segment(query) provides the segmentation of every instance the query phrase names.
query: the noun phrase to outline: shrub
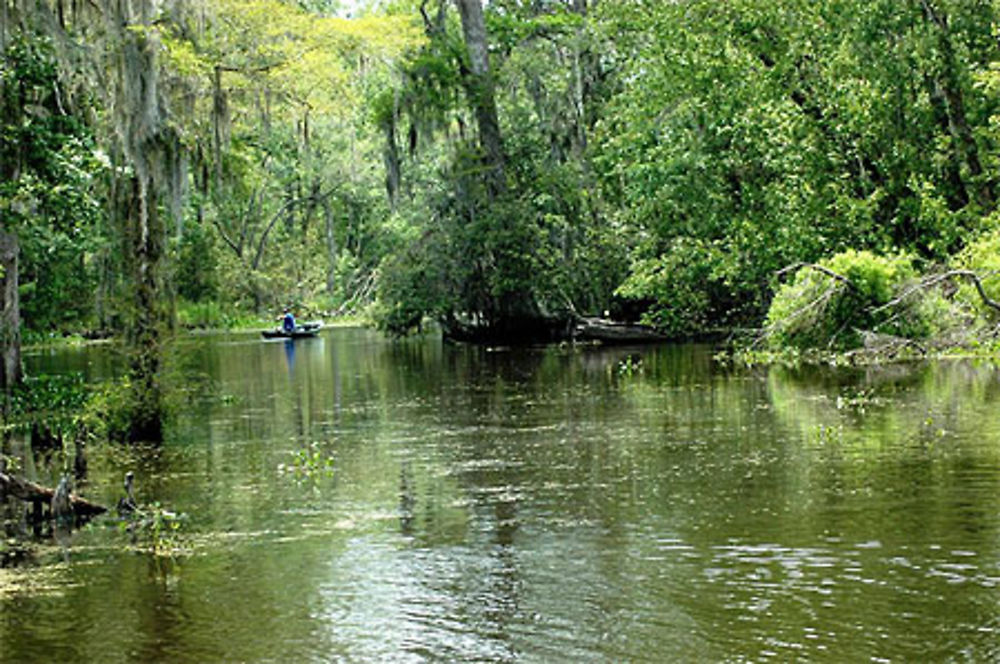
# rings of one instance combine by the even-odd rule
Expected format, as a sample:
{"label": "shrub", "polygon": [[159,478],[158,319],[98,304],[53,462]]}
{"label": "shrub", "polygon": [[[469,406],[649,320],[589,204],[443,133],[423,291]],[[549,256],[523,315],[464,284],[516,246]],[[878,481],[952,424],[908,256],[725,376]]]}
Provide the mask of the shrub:
{"label": "shrub", "polygon": [[177,304],[177,319],[180,326],[186,328],[219,329],[228,327],[229,320],[221,305],[217,302],[212,301],[194,302],[179,300]]}
{"label": "shrub", "polygon": [[242,329],[255,328],[268,324],[267,320],[250,312],[244,311],[232,305],[225,305],[214,301],[190,302],[179,298],[176,309],[178,325],[186,329]]}
{"label": "shrub", "polygon": [[747,294],[737,292],[731,275],[735,270],[735,264],[719,244],[690,238],[676,238],[667,251],[658,257],[639,261],[633,265],[630,275],[618,289],[616,295],[629,300],[646,301],[651,303],[642,321],[671,336],[683,336],[703,332],[708,328],[731,324],[739,296]]}
{"label": "shrub", "polygon": [[861,330],[910,338],[924,338],[933,332],[932,315],[939,307],[928,305],[920,296],[909,298],[892,307],[883,307],[898,295],[904,286],[914,281],[917,275],[908,255],[880,256],[867,251],[847,250],[819,263],[819,267],[846,278],[847,282],[840,280],[821,270],[809,266],[800,268],[790,282],[780,287],[773,300],[767,315],[767,328],[771,345],[776,347],[848,349],[861,346]]}

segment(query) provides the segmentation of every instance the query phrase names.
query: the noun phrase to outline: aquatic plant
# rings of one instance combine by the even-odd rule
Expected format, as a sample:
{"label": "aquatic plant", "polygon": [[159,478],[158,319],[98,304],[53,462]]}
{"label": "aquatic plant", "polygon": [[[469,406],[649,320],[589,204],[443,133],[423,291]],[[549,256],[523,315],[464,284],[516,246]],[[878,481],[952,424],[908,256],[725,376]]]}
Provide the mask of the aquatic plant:
{"label": "aquatic plant", "polygon": [[642,358],[633,355],[629,355],[618,363],[618,373],[622,376],[632,376],[643,371]]}
{"label": "aquatic plant", "polygon": [[324,455],[319,448],[319,442],[313,442],[306,448],[290,452],[291,462],[287,464],[279,464],[278,469],[279,473],[292,475],[297,479],[325,476],[332,477],[334,469],[334,461],[332,457]]}
{"label": "aquatic plant", "polygon": [[182,530],[182,525],[187,516],[165,509],[158,501],[153,503],[137,507],[123,518],[119,525],[120,530],[131,535],[132,543],[137,549],[154,555],[171,557],[186,551]]}

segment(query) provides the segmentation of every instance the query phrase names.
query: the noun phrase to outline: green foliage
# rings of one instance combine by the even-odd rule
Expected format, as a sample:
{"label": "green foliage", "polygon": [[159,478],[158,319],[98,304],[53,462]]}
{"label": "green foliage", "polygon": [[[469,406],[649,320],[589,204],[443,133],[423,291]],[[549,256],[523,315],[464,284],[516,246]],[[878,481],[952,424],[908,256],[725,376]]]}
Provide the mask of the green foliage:
{"label": "green foliage", "polygon": [[717,244],[703,242],[696,239],[678,238],[671,243],[671,248],[660,256],[639,261],[617,292],[624,298],[650,302],[643,321],[673,336],[683,336],[697,333],[731,319],[727,312],[719,307],[735,307],[736,303],[731,301],[730,274],[735,269],[733,257]]}
{"label": "green foliage", "polygon": [[219,264],[217,244],[215,237],[208,229],[200,225],[192,224],[185,231],[177,243],[174,279],[177,295],[191,302],[202,302],[219,297]]}
{"label": "green foliage", "polygon": [[[971,270],[979,276],[985,292],[990,299],[1000,302],[1000,229],[995,229],[981,235],[969,244],[956,256],[954,263],[957,268]],[[960,283],[956,298],[970,308],[989,320],[996,320],[998,312],[984,303],[974,285],[963,279]]]}
{"label": "green foliage", "polygon": [[[912,274],[887,257],[897,252],[941,265],[978,235],[996,206],[1000,135],[1000,48],[991,27],[1000,23],[997,3],[771,0],[579,3],[496,0],[485,5],[490,63],[502,141],[503,182],[489,182],[478,134],[481,93],[471,81],[464,37],[454,3],[382,2],[356,21],[337,19],[332,1],[220,0],[197,8],[180,3],[149,26],[132,26],[127,34],[160,44],[156,62],[172,137],[169,168],[188,201],[158,200],[161,221],[181,213],[154,233],[172,236],[161,296],[177,294],[179,323],[193,327],[231,327],[241,312],[267,313],[290,302],[355,313],[377,298],[371,311],[382,329],[404,333],[430,317],[446,324],[464,321],[514,334],[534,320],[559,320],[625,306],[665,332],[678,336],[760,324],[772,299],[774,273],[787,265],[834,255],[858,292],[847,292],[818,273],[800,273],[773,301],[769,322],[785,324],[810,295],[823,301],[807,310],[817,329],[790,327],[782,344],[858,344],[853,327],[909,336],[926,335],[931,318],[951,316],[940,297],[913,298],[899,311],[874,313]],[[108,210],[126,218],[119,144],[121,103],[96,83],[116,79],[100,54],[118,49],[105,24],[73,10],[72,32],[38,20],[47,37],[12,27],[0,74],[0,212],[4,226],[17,228],[22,248],[21,296],[25,323],[32,335],[133,320],[129,270],[135,255],[122,232],[109,233]],[[995,235],[974,240],[954,263],[989,275],[997,268]],[[967,283],[957,297],[981,307]],[[92,51],[74,47],[92,37],[101,45]]]}
{"label": "green foliage", "polygon": [[[391,114],[394,95],[388,81],[395,62],[423,39],[411,15],[367,16],[350,21],[332,17],[330,3],[295,4],[271,0],[223,0],[210,7],[211,20],[195,29],[181,21],[166,26],[167,61],[189,89],[197,90],[194,104],[180,103],[196,166],[198,224],[187,224],[178,253],[178,293],[191,302],[220,299],[259,313],[288,303],[334,296],[334,273],[345,254],[353,257],[358,271],[372,272],[384,253],[379,223],[385,216],[386,202],[381,196],[381,181],[367,164],[379,158],[370,133],[382,129],[364,123],[375,114],[378,126]],[[370,294],[341,293],[338,300],[370,299]],[[337,274],[344,284],[358,275]],[[362,277],[356,280],[359,287],[368,282]]]}
{"label": "green foliage", "polygon": [[641,357],[629,355],[618,363],[618,374],[621,376],[632,377],[632,376],[643,372],[643,366]]}
{"label": "green foliage", "polygon": [[87,401],[78,415],[78,421],[98,439],[119,442],[127,442],[134,409],[134,391],[128,378],[105,382],[95,386],[92,390]]}
{"label": "green foliage", "polygon": [[177,323],[182,327],[190,329],[226,329],[232,327],[232,319],[221,303],[215,301],[193,302],[182,300],[177,303]]}
{"label": "green foliage", "polygon": [[[428,230],[409,250],[388,258],[382,265],[378,300],[373,315],[379,327],[393,333],[403,333],[419,325],[425,316],[448,322],[461,317],[486,330],[512,323],[530,325],[542,315],[557,316],[566,314],[573,306],[573,299],[584,299],[587,285],[580,277],[587,272],[567,256],[567,238],[575,232],[563,216],[544,211],[551,197],[540,192],[533,196],[527,191],[520,196],[508,196],[490,201],[484,191],[470,195],[469,188],[476,186],[473,180],[462,180],[462,198],[446,195],[437,201],[437,228]],[[530,329],[508,330],[510,335],[530,334]]]}
{"label": "green foliage", "polygon": [[800,268],[790,282],[778,289],[767,315],[767,327],[772,345],[778,347],[848,349],[862,344],[861,331],[869,331],[909,338],[924,338],[932,331],[931,311],[904,302],[897,308],[885,307],[917,276],[908,255],[880,256],[867,251],[847,250],[821,262],[819,266],[846,279],[849,283],[809,266]]}
{"label": "green foliage", "polygon": [[45,37],[20,34],[6,47],[0,73],[0,211],[5,226],[18,232],[21,250],[19,277],[22,317],[30,330],[75,329],[92,322],[97,271],[96,255],[103,244],[102,231],[104,214],[97,184],[106,172],[106,159],[95,149],[91,131],[79,117],[66,111],[53,50]]}
{"label": "green foliage", "polygon": [[[584,153],[591,91],[598,91],[596,46],[585,37],[586,21],[582,13],[513,3],[491,3],[487,10],[489,40],[499,54],[492,62],[503,141],[505,181],[501,187],[487,185],[489,178],[478,137],[465,135],[463,128],[479,120],[479,95],[470,90],[464,42],[454,13],[432,26],[431,39],[410,62],[406,86],[399,96],[399,111],[411,124],[410,178],[419,188],[412,201],[403,201],[400,216],[413,224],[396,255],[389,255],[380,266],[379,298],[373,314],[380,327],[398,333],[412,328],[428,317],[441,321],[448,329],[461,324],[482,334],[510,340],[545,336],[548,325],[571,318],[576,312],[595,313],[611,307],[612,293],[624,275],[631,229],[609,223]],[[578,69],[549,67],[554,61],[579,63]],[[385,117],[390,109],[387,96],[379,107]]]}
{"label": "green foliage", "polygon": [[420,328],[424,318],[445,310],[448,294],[438,287],[444,280],[435,273],[434,256],[437,252],[431,250],[424,252],[411,251],[387,258],[380,269],[379,294],[370,311],[375,326],[380,330],[399,336]]}
{"label": "green foliage", "polygon": [[56,430],[66,431],[72,426],[79,412],[87,402],[90,396],[82,374],[26,376],[21,384],[12,391],[8,421],[16,427],[26,428],[32,425],[49,426]]}
{"label": "green foliage", "polygon": [[990,210],[996,187],[977,173],[986,159],[995,160],[995,140],[988,138],[989,117],[996,114],[997,97],[976,86],[973,74],[1000,56],[987,26],[996,23],[996,5],[949,3],[937,8],[949,18],[946,27],[934,21],[920,3],[874,2],[802,3],[795,0],[746,0],[730,3],[696,0],[681,3],[601,2],[596,27],[614,45],[606,57],[618,65],[616,80],[621,84],[596,123],[594,163],[608,201],[649,240],[638,247],[623,293],[653,300],[649,318],[670,331],[759,322],[767,299],[769,274],[798,261],[814,261],[850,247],[884,253],[903,251],[939,262],[960,247],[984,209]]}

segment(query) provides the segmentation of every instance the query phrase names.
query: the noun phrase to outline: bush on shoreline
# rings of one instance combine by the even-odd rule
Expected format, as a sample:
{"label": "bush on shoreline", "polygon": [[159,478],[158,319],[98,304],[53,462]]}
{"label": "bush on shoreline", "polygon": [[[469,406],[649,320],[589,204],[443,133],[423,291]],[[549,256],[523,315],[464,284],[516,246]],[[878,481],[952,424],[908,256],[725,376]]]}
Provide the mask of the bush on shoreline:
{"label": "bush on shoreline", "polygon": [[[969,270],[979,275],[984,292],[989,298],[995,301],[1000,300],[1000,229],[995,229],[982,235],[968,245],[955,257],[954,264],[959,269]],[[997,322],[1000,317],[1000,312],[986,305],[973,284],[966,281],[959,285],[956,295],[956,300],[969,307],[987,322]]]}
{"label": "bush on shoreline", "polygon": [[847,250],[818,263],[800,266],[791,280],[779,288],[768,311],[765,328],[770,348],[782,348],[848,350],[863,345],[865,332],[912,339],[927,338],[934,330],[934,316],[942,302],[903,297],[904,289],[919,277],[908,254],[881,256],[868,251]]}

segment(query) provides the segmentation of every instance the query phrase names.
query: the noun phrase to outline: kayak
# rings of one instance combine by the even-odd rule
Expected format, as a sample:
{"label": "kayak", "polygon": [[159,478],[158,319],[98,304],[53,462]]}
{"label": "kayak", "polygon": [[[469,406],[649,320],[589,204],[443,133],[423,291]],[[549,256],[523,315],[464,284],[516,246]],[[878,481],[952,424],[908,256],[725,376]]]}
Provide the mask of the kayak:
{"label": "kayak", "polygon": [[283,338],[292,339],[312,337],[316,336],[322,326],[322,322],[312,322],[297,326],[291,331],[287,331],[281,328],[261,331],[262,336],[266,339]]}

